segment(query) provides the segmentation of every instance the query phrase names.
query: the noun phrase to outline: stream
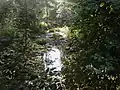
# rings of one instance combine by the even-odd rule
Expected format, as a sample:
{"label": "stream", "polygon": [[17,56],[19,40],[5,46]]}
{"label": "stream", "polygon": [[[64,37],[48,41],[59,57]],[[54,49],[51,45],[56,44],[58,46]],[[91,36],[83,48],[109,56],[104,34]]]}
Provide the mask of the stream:
{"label": "stream", "polygon": [[[53,32],[48,32],[46,35],[46,39],[48,40],[48,44],[47,42],[46,46],[51,48],[48,48],[47,52],[45,53],[44,54],[43,58],[45,62],[45,68],[51,68],[49,69],[56,68],[53,70],[57,71],[61,71],[62,65],[61,57],[63,57],[62,47],[66,41],[68,32],[69,31],[68,27],[64,26],[66,27],[58,28],[58,30]],[[56,38],[58,39],[55,39]]]}
{"label": "stream", "polygon": [[[53,70],[57,71],[61,71],[62,66],[61,61],[61,53],[59,49],[55,46],[54,46],[50,49],[52,50],[50,50],[44,54],[44,60],[46,61],[45,64],[45,68],[51,68],[49,69],[56,68]],[[51,61],[51,62],[50,63],[50,61]]]}

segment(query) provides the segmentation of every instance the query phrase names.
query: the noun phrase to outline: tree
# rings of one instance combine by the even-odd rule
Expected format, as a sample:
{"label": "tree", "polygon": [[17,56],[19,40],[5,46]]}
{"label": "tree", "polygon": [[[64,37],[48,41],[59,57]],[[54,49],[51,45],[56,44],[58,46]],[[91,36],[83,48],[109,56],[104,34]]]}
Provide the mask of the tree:
{"label": "tree", "polygon": [[[44,83],[45,74],[44,73],[44,65],[42,59],[43,58],[37,58],[35,54],[36,51],[40,51],[41,50],[37,49],[41,47],[36,47],[35,48],[36,44],[33,40],[33,38],[34,34],[38,32],[41,28],[37,25],[37,21],[38,22],[33,9],[32,10],[28,8],[27,3],[28,2],[24,1],[20,2],[16,0],[14,3],[10,1],[11,2],[5,2],[5,5],[8,4],[6,5],[10,4],[11,8],[7,7],[6,6],[4,11],[4,5],[3,6],[3,11],[1,11],[1,14],[5,14],[4,15],[3,21],[1,21],[2,30],[3,29],[6,30],[8,29],[8,31],[2,31],[1,37],[0,60],[1,64],[0,69],[1,72],[0,77],[0,86],[1,90],[7,90],[30,89],[39,89],[43,87]],[[14,31],[13,33],[9,33],[11,30],[15,30]],[[5,11],[7,9],[9,9],[9,11]],[[14,5],[18,5],[19,6],[14,6]],[[5,22],[3,25],[2,23],[4,22]],[[7,32],[10,36],[8,36]],[[13,16],[14,14],[14,17],[10,17]],[[9,23],[11,24],[7,23],[8,22],[11,22]],[[6,32],[7,33],[4,33],[2,32]],[[6,16],[10,15],[9,16],[9,17]],[[7,20],[7,22],[6,22],[6,18]],[[5,26],[9,25],[8,26],[8,27]],[[34,31],[38,30],[37,31],[37,32]]]}
{"label": "tree", "polygon": [[[20,89],[27,90],[34,90],[47,89],[56,90],[56,86],[55,82],[57,82],[57,78],[52,77],[57,73],[50,71],[50,73],[46,72],[44,67],[44,63],[41,55],[40,54],[45,52],[46,48],[45,46],[46,42],[46,38],[42,38],[41,34],[46,36],[46,31],[54,27],[60,26],[58,22],[57,21],[57,13],[56,13],[60,6],[57,6],[58,3],[53,0],[47,1],[49,0],[1,0],[0,11],[0,62],[0,89],[3,90],[22,90]],[[54,17],[51,16],[54,15]]]}
{"label": "tree", "polygon": [[119,48],[119,26],[120,28],[119,21],[119,6],[118,6],[120,3],[116,1],[106,0],[108,1],[103,0],[99,0],[95,1],[91,0],[77,0],[75,1],[76,5],[73,8],[73,13],[74,11],[73,18],[73,24],[71,28],[71,33],[69,43],[67,44],[66,53],[67,55],[64,64],[64,71],[63,73],[65,77],[67,87],[71,90],[76,90],[77,86],[79,88],[87,87],[86,86],[91,88],[94,90],[111,90],[116,89],[117,85],[119,85],[119,63],[120,59],[118,54]]}

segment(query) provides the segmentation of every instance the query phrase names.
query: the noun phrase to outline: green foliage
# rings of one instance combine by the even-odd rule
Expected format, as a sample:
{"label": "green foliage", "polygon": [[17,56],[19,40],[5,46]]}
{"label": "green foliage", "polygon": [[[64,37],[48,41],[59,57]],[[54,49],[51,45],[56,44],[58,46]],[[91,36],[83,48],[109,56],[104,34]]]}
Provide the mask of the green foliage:
{"label": "green foliage", "polygon": [[[49,90],[55,90],[58,88],[56,82],[60,82],[56,76],[54,76],[60,74],[57,72],[52,71],[54,70],[45,71],[44,66],[42,55],[45,51],[46,50],[45,45],[47,42],[45,36],[48,29],[54,28],[58,26],[57,17],[56,19],[57,14],[58,13],[56,13],[59,8],[57,5],[56,1],[52,0],[49,1],[47,0],[0,0],[0,51],[0,90],[44,90],[42,89]],[[53,35],[58,39],[58,35]],[[60,89],[60,84],[59,87]]]}
{"label": "green foliage", "polygon": [[75,1],[76,5],[73,8],[73,23],[72,25],[70,39],[66,49],[67,58],[64,63],[65,68],[63,73],[65,77],[67,87],[71,90],[76,90],[76,86],[80,88],[82,88],[88,86],[94,89],[91,90],[109,90],[113,89],[115,90],[118,85],[119,87],[119,74],[120,74],[119,70],[120,68],[119,63],[120,59],[118,53],[119,55],[119,46],[120,42],[119,37],[120,34],[119,29],[120,25],[119,24],[119,15],[120,17],[119,7],[120,3],[116,1],[112,1],[108,0],[107,1],[103,0],[95,0],[97,1],[91,0],[77,0]]}
{"label": "green foliage", "polygon": [[[45,70],[44,67],[44,63],[41,55],[46,51],[45,43],[57,45],[61,48],[61,47],[65,47],[65,57],[63,61],[63,68],[62,73],[64,81],[65,79],[65,84],[68,90],[77,90],[77,88],[84,90],[116,90],[120,85],[120,55],[119,57],[120,49],[120,38],[119,40],[120,34],[119,30],[120,28],[120,0],[69,0],[74,3],[63,2],[59,3],[54,0],[0,0],[0,61],[0,90],[51,90],[61,90],[60,88],[62,87],[58,76],[61,76],[60,72],[54,71],[54,68]],[[62,42],[68,41],[65,46]],[[68,40],[66,40],[67,36],[65,35],[69,35]],[[47,39],[46,36],[47,34],[50,34]],[[70,31],[68,31],[68,26],[70,27]],[[57,28],[62,26],[64,28]]]}
{"label": "green foliage", "polygon": [[[37,47],[32,38],[35,34],[37,35],[39,30],[41,29],[37,24],[38,21],[37,21],[34,10],[29,10],[25,2],[22,3],[24,4],[17,4],[18,6],[19,7],[15,7],[13,3],[11,2],[10,4],[11,8],[8,7],[3,5],[6,9],[8,9],[10,10],[6,12],[4,9],[5,8],[0,8],[4,11],[1,11],[0,13],[4,15],[5,12],[5,16],[3,18],[2,16],[2,21],[0,23],[1,27],[0,40],[0,79],[0,89],[3,90],[14,90],[23,89],[28,90],[26,89],[33,90],[37,90],[41,88],[42,88],[42,84],[44,84],[44,75],[45,77],[44,70],[44,64],[41,57],[36,57],[36,53],[34,52],[40,52],[40,51]],[[6,3],[8,3],[7,1]],[[17,0],[16,2],[17,3]]]}
{"label": "green foliage", "polygon": [[46,39],[36,39],[36,41],[35,41],[37,44],[44,45],[47,43]]}

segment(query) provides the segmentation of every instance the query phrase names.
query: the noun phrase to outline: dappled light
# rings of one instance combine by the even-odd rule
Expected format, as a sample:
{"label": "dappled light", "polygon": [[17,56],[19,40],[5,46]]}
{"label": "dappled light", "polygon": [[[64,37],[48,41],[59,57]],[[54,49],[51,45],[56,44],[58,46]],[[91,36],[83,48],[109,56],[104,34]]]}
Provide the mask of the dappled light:
{"label": "dappled light", "polygon": [[0,0],[0,90],[120,90],[120,0]]}
{"label": "dappled light", "polygon": [[[46,66],[45,64],[46,68],[52,68],[50,69],[55,68],[57,68],[54,70],[59,71],[61,71],[61,66],[62,68],[61,64],[62,66],[61,61],[61,54],[60,50],[56,48],[53,46],[48,52],[44,54],[44,60],[46,60],[46,64],[45,62]],[[51,61],[53,63],[50,64],[47,62]]]}

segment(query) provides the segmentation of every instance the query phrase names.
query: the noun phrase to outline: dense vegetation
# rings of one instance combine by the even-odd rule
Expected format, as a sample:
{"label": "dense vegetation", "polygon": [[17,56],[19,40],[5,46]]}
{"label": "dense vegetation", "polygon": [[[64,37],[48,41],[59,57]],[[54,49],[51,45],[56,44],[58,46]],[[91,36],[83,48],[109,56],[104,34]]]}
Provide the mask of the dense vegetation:
{"label": "dense vegetation", "polygon": [[119,55],[120,47],[119,48],[120,42],[120,38],[119,40],[120,34],[119,30],[120,26],[119,22],[120,18],[119,19],[120,15],[119,9],[120,10],[119,6],[120,4],[119,0],[76,0],[75,4],[76,3],[77,3],[73,8],[73,23],[71,27],[71,30],[70,39],[67,45],[66,51],[66,55],[64,71],[64,77],[66,81],[66,86],[71,90],[76,90],[76,88],[82,88],[82,90],[116,90],[116,87],[118,87],[120,83],[120,71],[119,73],[120,65],[120,59]]}
{"label": "dense vegetation", "polygon": [[[119,57],[120,50],[120,33],[119,29],[120,29],[120,0],[66,0],[63,2],[58,2],[54,0],[0,0],[0,90],[120,90],[120,55]],[[58,28],[69,28],[69,32],[66,32],[67,36],[64,38],[60,35],[55,34],[52,38],[54,44],[60,47],[63,52],[62,62],[63,66],[61,72],[57,72],[52,69],[45,69],[45,63],[43,58],[43,54],[48,50],[46,49],[51,48],[45,44],[51,42],[45,38],[48,33],[59,32]],[[59,81],[58,75],[63,79]],[[57,43],[61,40],[63,40],[63,43]],[[64,33],[67,31],[63,31]]]}

